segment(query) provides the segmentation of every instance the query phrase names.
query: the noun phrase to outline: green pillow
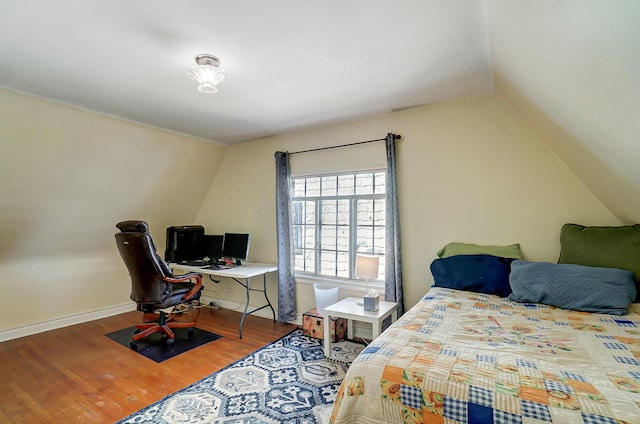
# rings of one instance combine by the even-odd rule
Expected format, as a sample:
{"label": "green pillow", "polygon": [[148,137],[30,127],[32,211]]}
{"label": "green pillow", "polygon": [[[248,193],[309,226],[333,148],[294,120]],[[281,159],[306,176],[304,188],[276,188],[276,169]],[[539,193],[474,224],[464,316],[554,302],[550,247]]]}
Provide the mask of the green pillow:
{"label": "green pillow", "polygon": [[640,224],[629,226],[586,226],[574,224],[566,224],[562,227],[560,236],[561,252],[558,263],[565,264],[574,264],[598,267],[616,268],[633,271],[636,283],[640,283]]}
{"label": "green pillow", "polygon": [[478,245],[466,243],[453,242],[448,244],[438,251],[437,254],[440,258],[445,258],[457,255],[465,255],[480,254],[489,255],[507,258],[523,259],[519,244],[515,244],[504,246]]}

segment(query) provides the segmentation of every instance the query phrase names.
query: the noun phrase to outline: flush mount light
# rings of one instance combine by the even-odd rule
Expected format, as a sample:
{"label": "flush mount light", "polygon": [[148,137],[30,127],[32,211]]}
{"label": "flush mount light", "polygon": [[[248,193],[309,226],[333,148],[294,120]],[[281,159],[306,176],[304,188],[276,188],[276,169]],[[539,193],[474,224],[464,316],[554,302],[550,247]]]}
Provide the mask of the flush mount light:
{"label": "flush mount light", "polygon": [[227,78],[227,75],[219,68],[220,64],[220,60],[215,56],[207,54],[200,54],[195,57],[196,64],[187,69],[187,76],[199,84],[198,89],[201,92],[210,94],[217,92],[217,86],[224,82]]}

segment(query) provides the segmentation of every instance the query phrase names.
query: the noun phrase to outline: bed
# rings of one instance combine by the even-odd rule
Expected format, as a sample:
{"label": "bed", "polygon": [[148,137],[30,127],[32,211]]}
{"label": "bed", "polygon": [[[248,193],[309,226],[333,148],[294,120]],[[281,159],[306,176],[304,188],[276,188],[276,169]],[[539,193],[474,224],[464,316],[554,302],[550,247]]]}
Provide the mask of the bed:
{"label": "bed", "polygon": [[[350,367],[338,391],[331,417],[331,423],[459,423],[480,424],[503,423],[566,423],[571,424],[640,423],[640,303],[632,303],[636,295],[633,272],[625,271],[625,279],[631,278],[631,289],[607,285],[616,278],[607,278],[606,286],[572,286],[564,287],[565,271],[593,271],[593,266],[530,263],[517,258],[505,258],[488,251],[493,258],[502,258],[512,291],[509,295],[479,292],[475,281],[468,287],[431,287],[421,300],[362,351]],[[623,305],[603,305],[600,299],[611,293],[624,298]],[[598,304],[594,311],[571,302],[581,302],[586,298]],[[482,255],[455,254],[457,271],[460,259],[472,257],[475,262]],[[558,306],[546,296],[561,288]],[[542,289],[531,293],[526,291],[541,284]],[[596,292],[592,297],[587,293],[595,287]],[[579,273],[578,279],[585,282],[585,276]],[[549,269],[557,278],[549,278]],[[493,285],[488,291],[499,292]],[[549,268],[541,273],[539,266]],[[438,273],[433,275],[438,286]],[[525,300],[517,297],[525,292]]]}

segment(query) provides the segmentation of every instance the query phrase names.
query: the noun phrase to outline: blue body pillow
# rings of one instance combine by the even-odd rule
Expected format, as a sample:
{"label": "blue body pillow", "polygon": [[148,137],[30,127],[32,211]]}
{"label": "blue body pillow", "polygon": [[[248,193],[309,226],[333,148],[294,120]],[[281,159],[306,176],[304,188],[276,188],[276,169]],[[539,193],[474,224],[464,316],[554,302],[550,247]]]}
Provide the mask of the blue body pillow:
{"label": "blue body pillow", "polygon": [[457,255],[434,260],[430,267],[436,287],[442,287],[497,295],[505,298],[511,291],[509,280],[510,264],[515,259],[479,254],[477,255]]}
{"label": "blue body pillow", "polygon": [[629,305],[635,299],[636,291],[633,272],[614,268],[608,268],[569,264],[558,264],[542,262],[531,262],[516,260],[511,264],[510,284],[513,292],[509,297],[512,301],[530,303],[540,303],[571,310],[618,315],[627,315]]}

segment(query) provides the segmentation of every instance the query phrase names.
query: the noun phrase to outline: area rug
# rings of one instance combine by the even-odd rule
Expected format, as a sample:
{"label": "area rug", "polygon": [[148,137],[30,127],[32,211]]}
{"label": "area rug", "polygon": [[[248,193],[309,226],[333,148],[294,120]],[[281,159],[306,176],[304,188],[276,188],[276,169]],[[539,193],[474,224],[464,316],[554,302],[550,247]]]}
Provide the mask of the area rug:
{"label": "area rug", "polygon": [[314,339],[303,335],[298,328],[291,333],[203,379],[155,403],[118,422],[121,423],[152,423],[156,424],[207,423],[249,423],[253,424],[302,423],[316,424],[327,423],[338,388],[348,367],[365,345],[346,341],[334,344],[332,359],[328,360],[324,357],[322,340]]}
{"label": "area rug", "polygon": [[[138,346],[136,351],[142,355],[159,363],[166,360],[197,347],[220,338],[223,336],[197,328],[193,328],[193,334],[187,338],[187,329],[173,329],[176,336],[175,343],[171,345],[167,345],[163,339],[161,333],[152,334],[137,342]],[[129,349],[132,336],[134,334],[135,326],[116,331],[112,333],[106,334],[106,336]]]}

